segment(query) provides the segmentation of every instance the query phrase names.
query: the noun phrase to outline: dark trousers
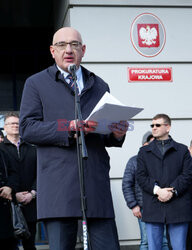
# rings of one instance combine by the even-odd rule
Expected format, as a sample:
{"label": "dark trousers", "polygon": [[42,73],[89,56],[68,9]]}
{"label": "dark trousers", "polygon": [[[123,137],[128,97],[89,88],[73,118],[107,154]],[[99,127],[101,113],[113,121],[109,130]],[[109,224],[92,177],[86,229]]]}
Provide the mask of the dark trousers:
{"label": "dark trousers", "polygon": [[[74,218],[68,218],[60,220],[53,220],[45,221],[45,227],[47,234],[49,242],[50,250],[75,250],[77,235],[78,223],[78,219]],[[88,219],[88,229],[92,250],[120,250],[118,239],[117,231],[115,221],[114,219]]]}
{"label": "dark trousers", "polygon": [[10,238],[8,239],[0,239],[0,250],[15,250],[17,245],[17,240],[14,238]]}
{"label": "dark trousers", "polygon": [[36,222],[27,222],[28,227],[31,234],[30,238],[23,240],[22,239],[22,243],[24,250],[36,250],[35,246],[35,242],[36,228]]}

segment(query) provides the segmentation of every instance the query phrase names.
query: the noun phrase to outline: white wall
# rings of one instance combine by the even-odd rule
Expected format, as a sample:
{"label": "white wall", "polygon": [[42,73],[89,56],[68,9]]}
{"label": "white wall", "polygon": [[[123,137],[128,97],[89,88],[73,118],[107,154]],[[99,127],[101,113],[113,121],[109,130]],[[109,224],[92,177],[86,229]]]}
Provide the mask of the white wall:
{"label": "white wall", "polygon": [[[191,47],[192,32],[188,32],[191,28],[190,22],[191,24],[192,9],[186,8],[183,9],[179,8],[174,9],[168,8],[139,8],[117,7],[110,7],[106,8],[98,7],[90,7],[78,8],[79,7],[70,9],[70,15],[74,17],[71,20],[71,25],[81,31],[83,37],[88,47],[89,52],[85,56],[85,62],[129,62],[127,61],[135,62],[142,61],[146,62],[151,61],[165,62],[166,61],[191,61],[191,54],[186,49]],[[136,16],[146,12],[152,13],[159,17],[165,26],[167,37],[165,46],[162,52],[156,57],[149,59],[141,56],[133,47],[130,38],[130,28],[132,23]]]}
{"label": "white wall", "polygon": [[76,6],[75,7],[84,5],[89,6],[112,6],[152,6],[175,6],[192,6],[192,1],[190,0],[174,0],[170,1],[164,0],[159,0],[158,2],[155,0],[69,0],[69,2],[72,6]]}
{"label": "white wall", "polygon": [[[192,86],[191,82],[192,68],[192,51],[191,47],[192,35],[191,29],[192,17],[192,0],[188,0],[182,1],[178,0],[171,1],[163,0],[159,1],[149,0],[144,1],[136,0],[129,1],[121,0],[116,1],[110,0],[71,0],[64,24],[69,25],[77,29],[81,32],[83,39],[87,46],[87,52],[83,61],[83,65],[100,76],[110,85],[111,93],[122,102],[130,106],[143,107],[145,110],[135,117],[134,131],[129,131],[122,149],[113,148],[108,149],[111,159],[111,184],[118,229],[120,239],[122,244],[126,241],[129,243],[139,239],[139,231],[137,221],[133,216],[131,212],[126,206],[121,189],[121,179],[127,162],[130,157],[137,154],[138,150],[141,145],[142,137],[145,132],[150,130],[151,118],[158,113],[167,113],[173,120],[171,134],[175,140],[188,145],[192,137],[191,131],[192,125],[192,115],[191,100]],[[160,54],[152,58],[148,58],[144,57],[137,52],[132,45],[130,37],[131,25],[134,19],[140,14],[146,12],[151,13],[157,16],[162,22],[166,31],[166,41],[165,46]],[[172,67],[173,75],[173,82],[138,82],[128,83],[127,72],[127,67]]]}
{"label": "white wall", "polygon": [[[137,118],[142,119],[151,118],[155,114],[160,112],[164,112],[170,115],[171,118],[192,118],[191,99],[192,79],[192,64],[180,63],[164,63],[163,66],[166,67],[172,67],[173,75],[173,82],[134,82],[130,83],[128,82],[127,69],[129,67],[162,67],[162,64],[158,63],[154,64],[139,63],[135,64],[118,62],[120,63],[99,63],[101,64],[87,63],[85,61],[84,66],[91,70],[103,78],[110,85],[111,93],[123,103],[128,105],[142,107],[144,108],[144,111],[137,115]],[[89,53],[89,49],[87,49],[87,53]]]}

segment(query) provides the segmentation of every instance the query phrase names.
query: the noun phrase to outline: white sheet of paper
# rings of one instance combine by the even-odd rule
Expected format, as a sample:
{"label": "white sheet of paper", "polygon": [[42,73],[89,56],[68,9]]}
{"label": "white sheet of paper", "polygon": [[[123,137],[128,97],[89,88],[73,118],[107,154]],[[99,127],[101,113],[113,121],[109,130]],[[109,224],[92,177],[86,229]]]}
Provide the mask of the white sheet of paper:
{"label": "white sheet of paper", "polygon": [[106,92],[97,104],[89,116],[85,121],[89,120],[98,122],[98,125],[94,133],[106,134],[111,133],[110,129],[107,127],[113,123],[117,123],[123,120],[127,121],[134,117],[137,114],[143,110],[143,108],[139,108],[126,106],[119,101],[109,93],[107,92]]}

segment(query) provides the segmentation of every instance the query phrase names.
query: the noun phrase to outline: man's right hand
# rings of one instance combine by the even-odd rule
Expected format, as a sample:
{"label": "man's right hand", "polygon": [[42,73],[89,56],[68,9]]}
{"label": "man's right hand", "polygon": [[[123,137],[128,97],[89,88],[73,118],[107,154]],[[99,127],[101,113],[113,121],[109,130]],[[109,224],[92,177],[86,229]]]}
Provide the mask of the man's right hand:
{"label": "man's right hand", "polygon": [[138,218],[141,218],[142,217],[141,213],[140,208],[141,207],[137,206],[133,208],[132,209],[133,215]]}
{"label": "man's right hand", "polygon": [[76,127],[78,127],[78,131],[82,130],[86,133],[89,133],[95,131],[96,127],[97,127],[98,123],[94,121],[78,121],[76,122],[75,120],[71,120],[73,121],[70,121],[69,127],[69,131],[76,131]]}
{"label": "man's right hand", "polygon": [[158,196],[159,201],[163,202],[167,202],[168,201],[172,198],[173,194],[172,192],[173,188],[159,188],[156,193]]}

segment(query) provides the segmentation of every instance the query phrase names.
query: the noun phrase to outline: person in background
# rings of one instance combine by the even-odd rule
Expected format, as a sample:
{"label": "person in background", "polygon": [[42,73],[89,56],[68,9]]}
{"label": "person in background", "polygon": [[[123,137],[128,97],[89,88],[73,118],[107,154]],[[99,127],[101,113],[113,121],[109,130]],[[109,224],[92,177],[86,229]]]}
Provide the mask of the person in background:
{"label": "person in background", "polygon": [[11,213],[10,200],[12,200],[16,192],[19,187],[19,177],[15,168],[10,164],[8,155],[0,149],[0,249],[3,250],[15,250],[17,246],[17,240],[15,239],[13,230]]}
{"label": "person in background", "polygon": [[3,142],[4,138],[4,135],[1,129],[0,132],[0,143]]}
{"label": "person in background", "polygon": [[37,164],[36,147],[27,143],[20,138],[19,133],[19,115],[15,112],[10,112],[5,115],[4,122],[4,129],[6,133],[4,140],[0,145],[1,150],[8,154],[10,164],[15,167],[18,172],[19,178],[19,188],[16,194],[16,198],[18,202],[22,204],[22,210],[28,226],[31,236],[29,239],[23,239],[22,243],[24,250],[35,250],[36,220],[37,222],[36,207],[36,168]]}
{"label": "person in background", "polygon": [[142,218],[146,225],[149,250],[161,250],[164,230],[166,224],[170,238],[171,246],[173,250],[186,250],[186,240],[188,227],[188,223],[192,220],[192,199],[190,190],[190,186],[192,182],[192,160],[187,146],[174,141],[169,134],[171,127],[171,121],[168,115],[164,114],[158,114],[153,118],[151,126],[152,128],[152,133],[155,139],[147,146],[140,148],[137,160],[137,173],[136,171],[137,180],[142,190],[143,196],[143,211]]}
{"label": "person in background", "polygon": [[[128,207],[132,210],[134,216],[138,218],[139,227],[140,229],[141,241],[140,246],[140,250],[148,250],[148,243],[145,225],[145,222],[142,221],[142,210],[143,204],[142,193],[141,189],[138,184],[136,179],[137,159],[137,155],[130,158],[126,166],[123,178],[122,187],[124,197]],[[149,144],[154,138],[151,132],[147,131],[144,135],[142,141],[142,145],[145,146]],[[162,250],[169,250],[168,243],[166,236],[166,229],[165,227],[162,246]]]}
{"label": "person in background", "polygon": [[192,156],[192,140],[191,140],[189,148],[190,155]]}
{"label": "person in background", "polygon": [[[189,225],[187,236],[187,243],[186,246],[187,244],[186,249],[188,250],[192,250],[192,222],[190,222]],[[189,151],[192,158],[192,141],[191,139],[189,147]],[[191,187],[191,196],[192,194],[192,185]]]}

